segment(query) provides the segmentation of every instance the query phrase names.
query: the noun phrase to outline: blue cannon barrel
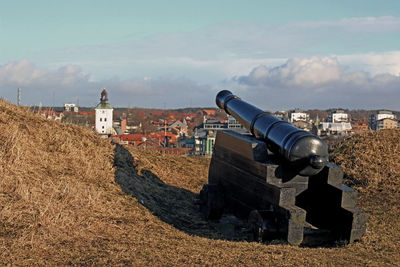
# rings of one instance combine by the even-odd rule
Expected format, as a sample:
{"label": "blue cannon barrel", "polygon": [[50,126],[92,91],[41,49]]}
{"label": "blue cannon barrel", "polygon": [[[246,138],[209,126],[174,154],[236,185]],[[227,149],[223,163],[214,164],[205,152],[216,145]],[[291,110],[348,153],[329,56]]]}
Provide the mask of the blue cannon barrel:
{"label": "blue cannon barrel", "polygon": [[217,106],[236,119],[249,131],[258,139],[265,141],[269,150],[283,158],[285,163],[296,171],[301,175],[306,176],[314,175],[324,168],[328,162],[328,146],[317,136],[309,132],[300,129],[287,122],[275,117],[268,113],[242,100],[231,92],[227,90],[223,90],[218,93],[216,99]]}

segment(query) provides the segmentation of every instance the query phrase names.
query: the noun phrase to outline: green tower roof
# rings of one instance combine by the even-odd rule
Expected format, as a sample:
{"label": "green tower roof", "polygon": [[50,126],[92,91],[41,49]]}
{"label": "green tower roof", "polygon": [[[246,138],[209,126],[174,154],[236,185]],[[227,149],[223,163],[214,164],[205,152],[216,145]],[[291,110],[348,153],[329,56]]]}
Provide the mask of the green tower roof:
{"label": "green tower roof", "polygon": [[95,109],[113,109],[111,105],[108,103],[99,103],[96,107]]}

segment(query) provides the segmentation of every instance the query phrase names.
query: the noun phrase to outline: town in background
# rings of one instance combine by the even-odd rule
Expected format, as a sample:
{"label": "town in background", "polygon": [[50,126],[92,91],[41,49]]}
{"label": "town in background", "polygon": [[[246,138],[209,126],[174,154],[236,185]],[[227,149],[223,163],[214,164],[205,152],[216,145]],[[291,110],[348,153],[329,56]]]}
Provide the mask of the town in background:
{"label": "town in background", "polygon": [[[212,156],[217,130],[230,130],[242,133],[248,132],[240,123],[220,109],[216,108],[197,108],[193,107],[170,110],[166,109],[132,108],[113,108],[109,101],[107,92],[104,88],[101,94],[100,103],[95,107],[80,107],[74,103],[65,103],[63,107],[31,107],[32,111],[38,113],[45,118],[60,121],[64,123],[79,125],[91,129],[104,138],[110,138],[113,142],[134,147],[140,149],[153,149],[163,153],[200,156]],[[369,131],[396,128],[400,128],[399,111],[381,110],[349,110],[345,109],[307,110],[294,109],[286,111],[268,111],[273,115],[300,128],[318,135],[330,145],[334,144],[351,135]]]}

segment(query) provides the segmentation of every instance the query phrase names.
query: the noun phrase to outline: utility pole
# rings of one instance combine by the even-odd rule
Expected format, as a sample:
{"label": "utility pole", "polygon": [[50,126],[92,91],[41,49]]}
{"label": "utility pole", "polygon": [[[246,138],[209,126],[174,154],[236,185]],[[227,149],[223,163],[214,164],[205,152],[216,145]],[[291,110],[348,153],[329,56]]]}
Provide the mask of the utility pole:
{"label": "utility pole", "polygon": [[[167,147],[168,144],[168,140],[166,135],[167,125],[166,126],[167,122],[166,115],[165,116],[164,121],[164,147]],[[163,103],[164,109],[163,113],[166,114],[166,103],[164,101]]]}
{"label": "utility pole", "polygon": [[18,88],[18,92],[17,103],[19,107],[21,104],[21,88]]}
{"label": "utility pole", "polygon": [[166,119],[164,119],[164,143],[165,141],[164,146],[167,147],[167,143],[166,128]]}

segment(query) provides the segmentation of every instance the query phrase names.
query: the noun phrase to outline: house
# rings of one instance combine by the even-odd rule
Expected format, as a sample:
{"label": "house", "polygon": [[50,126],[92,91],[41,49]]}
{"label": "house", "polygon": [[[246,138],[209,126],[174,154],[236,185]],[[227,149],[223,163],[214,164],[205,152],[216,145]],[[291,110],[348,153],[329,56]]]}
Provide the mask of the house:
{"label": "house", "polygon": [[194,150],[193,154],[199,156],[208,156],[212,155],[213,149],[213,147],[215,143],[216,132],[212,130],[201,129],[197,129],[195,132],[194,137]]}
{"label": "house", "polygon": [[126,132],[133,132],[138,130],[142,128],[142,124],[141,122],[137,125],[131,123],[133,122],[127,121],[126,130]]}
{"label": "house", "polygon": [[195,127],[194,132],[195,146],[193,154],[199,156],[207,156],[212,155],[213,147],[215,142],[216,132],[220,130],[228,130],[228,121],[221,121],[213,119],[207,119],[204,115],[203,119],[203,123],[199,126]]}
{"label": "house", "polygon": [[195,147],[195,139],[193,136],[192,138],[182,139],[177,142],[177,147],[180,148],[191,148],[193,151]]}
{"label": "house", "polygon": [[327,122],[337,123],[341,123],[343,122],[345,123],[349,122],[349,116],[348,114],[343,111],[345,110],[338,109],[333,111],[328,115]]}
{"label": "house", "polygon": [[137,147],[139,146],[158,147],[162,147],[175,146],[177,140],[176,136],[169,132],[153,132],[148,134],[126,134],[114,135],[112,138],[113,141],[121,144],[133,146]]}
{"label": "house", "polygon": [[320,135],[347,135],[351,133],[352,132],[352,128],[351,123],[347,122],[323,122],[319,125]]}
{"label": "house", "polygon": [[64,110],[67,112],[73,112],[77,113],[79,110],[79,109],[75,104],[71,103],[65,103],[64,106]]}
{"label": "house", "polygon": [[146,135],[142,134],[124,134],[120,135],[114,135],[112,138],[113,141],[118,143],[121,144],[128,145],[137,146],[142,143],[146,141]]}
{"label": "house", "polygon": [[87,116],[95,115],[95,112],[91,111],[80,111],[79,110],[78,115]]}
{"label": "house", "polygon": [[62,121],[61,120],[63,119],[64,115],[62,112],[57,112],[53,110],[41,110],[40,113],[41,116],[47,119],[54,120]]}
{"label": "house", "polygon": [[353,129],[352,130],[352,125],[349,121],[349,116],[348,114],[343,111],[345,110],[337,109],[339,110],[334,110],[329,114],[327,119],[325,122],[319,123],[318,128],[318,134],[323,136],[326,135],[347,135],[351,133]]}
{"label": "house", "polygon": [[212,109],[203,109],[203,112],[204,116],[209,116],[207,117],[214,116],[215,116],[217,111],[218,110]]}
{"label": "house", "polygon": [[[393,121],[390,121],[386,120],[385,124],[382,120],[386,119],[396,120],[396,116],[393,112],[385,110],[381,110],[376,113],[371,115],[369,120],[370,128],[373,130],[387,129],[381,127],[394,127],[394,125]],[[397,126],[398,128],[398,123]]]}
{"label": "house", "polygon": [[227,123],[227,128],[231,130],[236,129],[244,129],[243,125],[233,117],[232,116],[228,116]]}
{"label": "house", "polygon": [[288,112],[289,120],[292,124],[293,123],[297,121],[301,121],[308,122],[310,121],[309,116],[308,114],[303,111],[299,109],[295,109]]}
{"label": "house", "polygon": [[312,127],[312,125],[309,121],[297,120],[292,123],[295,127],[296,127],[300,129],[302,129],[306,131],[311,131]]}
{"label": "house", "polygon": [[203,118],[203,123],[199,126],[194,129],[195,148],[194,155],[212,155],[213,147],[215,143],[215,139],[218,131],[223,130],[229,130],[237,132],[243,134],[248,132],[234,117],[228,116],[227,120],[219,121],[220,120],[209,119]]}
{"label": "house", "polygon": [[125,118],[120,118],[120,127],[121,129],[124,133],[127,132],[127,119]]}
{"label": "house", "polygon": [[289,121],[289,117],[288,112],[284,111],[278,111],[272,114],[272,115],[284,121]]}
{"label": "house", "polygon": [[377,121],[376,128],[376,130],[387,129],[391,129],[398,128],[399,126],[399,124],[397,120],[396,119],[388,118],[384,118],[382,119]]}
{"label": "house", "polygon": [[187,136],[188,132],[188,127],[187,123],[185,119],[181,120],[183,121],[178,120],[173,122],[168,125],[170,131],[174,133],[179,137]]}
{"label": "house", "polygon": [[354,133],[359,133],[369,131],[370,128],[369,127],[368,121],[353,121],[351,122],[352,128]]}
{"label": "house", "polygon": [[201,128],[208,130],[214,130],[223,129],[227,129],[227,122],[225,121],[221,121],[213,119],[206,119],[206,117],[203,117],[203,122],[200,127]]}
{"label": "house", "polygon": [[113,122],[113,126],[114,128],[117,132],[117,134],[122,134],[127,133],[127,119],[121,117],[119,118]]}
{"label": "house", "polygon": [[188,126],[186,121],[184,118],[181,122],[180,120],[169,121],[162,119],[157,120],[159,121],[151,121],[151,124],[156,127],[156,131],[160,131],[171,132],[179,138],[180,137],[187,136],[188,132]]}

